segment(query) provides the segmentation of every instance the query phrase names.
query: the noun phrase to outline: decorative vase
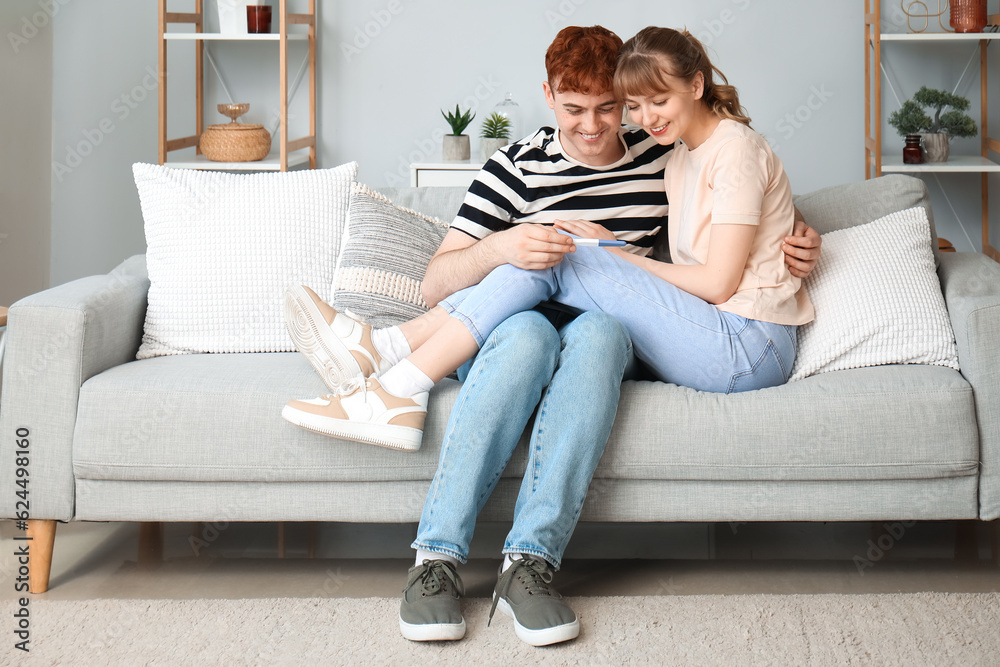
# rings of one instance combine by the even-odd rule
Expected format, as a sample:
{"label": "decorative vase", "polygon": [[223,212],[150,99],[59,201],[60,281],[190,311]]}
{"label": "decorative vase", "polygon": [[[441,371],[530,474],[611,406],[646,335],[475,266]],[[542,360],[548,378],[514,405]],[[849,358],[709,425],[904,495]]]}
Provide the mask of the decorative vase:
{"label": "decorative vase", "polygon": [[905,136],[905,145],[903,149],[903,164],[920,164],[924,163],[924,159],[921,144],[921,137],[917,134],[911,134]]}
{"label": "decorative vase", "polygon": [[987,24],[987,0],[951,0],[950,7],[950,22],[953,29],[958,33],[969,33],[982,32]]}
{"label": "decorative vase", "polygon": [[506,117],[510,122],[509,135],[512,139],[516,140],[523,136],[523,131],[521,121],[520,107],[512,98],[512,93],[508,92],[505,95],[505,99],[493,107],[493,112]]}
{"label": "decorative vase", "polygon": [[247,6],[253,4],[259,4],[250,0],[217,0],[219,17],[220,31],[223,34],[248,34],[247,17]]}
{"label": "decorative vase", "polygon": [[500,138],[482,137],[480,146],[481,150],[481,157],[483,162],[485,162],[498,150],[509,143],[507,138]]}
{"label": "decorative vase", "polygon": [[923,134],[924,155],[925,161],[929,163],[946,162],[949,157],[949,148],[948,135],[943,133],[936,133],[932,134]]}
{"label": "decorative vase", "polygon": [[444,161],[460,161],[469,160],[471,155],[470,142],[470,137],[464,134],[460,135],[446,134],[443,138],[442,156]]}

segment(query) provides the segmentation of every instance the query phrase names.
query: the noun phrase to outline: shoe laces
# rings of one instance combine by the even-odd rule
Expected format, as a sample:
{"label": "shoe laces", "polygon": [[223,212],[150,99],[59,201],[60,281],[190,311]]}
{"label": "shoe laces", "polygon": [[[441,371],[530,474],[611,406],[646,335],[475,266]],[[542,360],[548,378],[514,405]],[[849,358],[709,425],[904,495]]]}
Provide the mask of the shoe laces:
{"label": "shoe laces", "polygon": [[441,592],[447,591],[449,581],[460,596],[464,596],[464,587],[461,581],[457,576],[450,564],[443,560],[423,560],[423,569],[418,576],[420,583],[422,596],[433,596]]}
{"label": "shoe laces", "polygon": [[354,393],[360,389],[366,401],[366,394],[371,385],[370,378],[366,378],[361,376],[344,381],[337,389],[336,393],[327,395],[332,398],[347,396]]}
{"label": "shoe laces", "polygon": [[527,595],[531,596],[535,595],[553,597],[553,592],[550,585],[554,575],[550,565],[545,561],[525,556],[518,560],[514,560],[510,566],[500,575],[489,616],[488,627],[492,619],[500,598],[507,596],[511,587],[516,580],[518,586],[522,586]]}

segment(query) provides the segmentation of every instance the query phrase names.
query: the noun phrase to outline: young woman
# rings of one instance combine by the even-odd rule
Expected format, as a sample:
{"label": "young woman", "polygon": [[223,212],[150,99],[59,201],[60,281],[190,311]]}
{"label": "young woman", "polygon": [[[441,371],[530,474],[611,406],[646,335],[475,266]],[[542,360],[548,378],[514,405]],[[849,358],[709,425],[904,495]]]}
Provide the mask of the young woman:
{"label": "young woman", "polygon": [[[814,312],[798,278],[791,275],[784,261],[780,241],[792,232],[794,211],[790,186],[781,163],[764,139],[751,128],[736,91],[710,62],[702,45],[689,33],[650,26],[622,46],[615,76],[615,93],[625,102],[633,120],[663,145],[682,142],[675,147],[665,169],[665,187],[670,204],[668,228],[672,265],[614,248],[580,245],[549,270],[525,270],[503,264],[477,285],[454,294],[427,313],[398,327],[375,331],[336,312],[328,318],[336,337],[334,356],[346,376],[361,375],[338,394],[288,404],[282,414],[287,420],[320,433],[401,449],[419,449],[429,389],[476,353],[492,329],[511,315],[549,299],[583,311],[604,310],[624,323],[632,339],[635,353],[659,379],[703,391],[731,393],[780,385],[787,380],[795,357],[797,326],[811,321]],[[602,226],[581,220],[556,222],[555,227],[581,239],[614,240],[614,235]],[[586,401],[586,387],[581,387],[581,401]]]}

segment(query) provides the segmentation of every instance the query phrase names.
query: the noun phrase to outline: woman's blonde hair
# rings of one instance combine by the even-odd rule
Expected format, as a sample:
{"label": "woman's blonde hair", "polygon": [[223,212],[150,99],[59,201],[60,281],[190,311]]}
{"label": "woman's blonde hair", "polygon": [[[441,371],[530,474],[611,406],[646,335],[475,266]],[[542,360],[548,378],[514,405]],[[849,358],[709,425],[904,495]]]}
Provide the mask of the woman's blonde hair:
{"label": "woman's blonde hair", "polygon": [[682,32],[667,28],[650,26],[642,30],[623,45],[619,53],[617,66],[614,77],[614,92],[619,99],[639,95],[655,95],[671,88],[664,75],[670,75],[691,83],[699,71],[704,76],[704,91],[702,99],[709,108],[720,117],[733,120],[750,126],[750,119],[740,102],[737,90],[729,82],[719,69],[712,65],[702,44],[686,30]]}

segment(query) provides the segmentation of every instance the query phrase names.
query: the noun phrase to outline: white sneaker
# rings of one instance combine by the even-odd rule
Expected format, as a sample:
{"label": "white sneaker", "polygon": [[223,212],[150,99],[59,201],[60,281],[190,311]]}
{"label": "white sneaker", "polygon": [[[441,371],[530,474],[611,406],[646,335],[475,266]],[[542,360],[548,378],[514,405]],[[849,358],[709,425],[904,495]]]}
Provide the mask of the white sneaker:
{"label": "white sneaker", "polygon": [[395,396],[384,389],[374,376],[345,389],[340,393],[309,400],[292,400],[283,408],[282,417],[295,425],[325,435],[406,451],[418,451],[421,445],[423,424],[426,416],[428,392],[422,392],[411,398]]}
{"label": "white sneaker", "polygon": [[308,360],[330,390],[337,393],[347,382],[380,374],[392,366],[376,351],[371,338],[372,327],[336,310],[321,299],[308,286],[299,285],[288,288],[285,298],[286,328],[295,346]]}

